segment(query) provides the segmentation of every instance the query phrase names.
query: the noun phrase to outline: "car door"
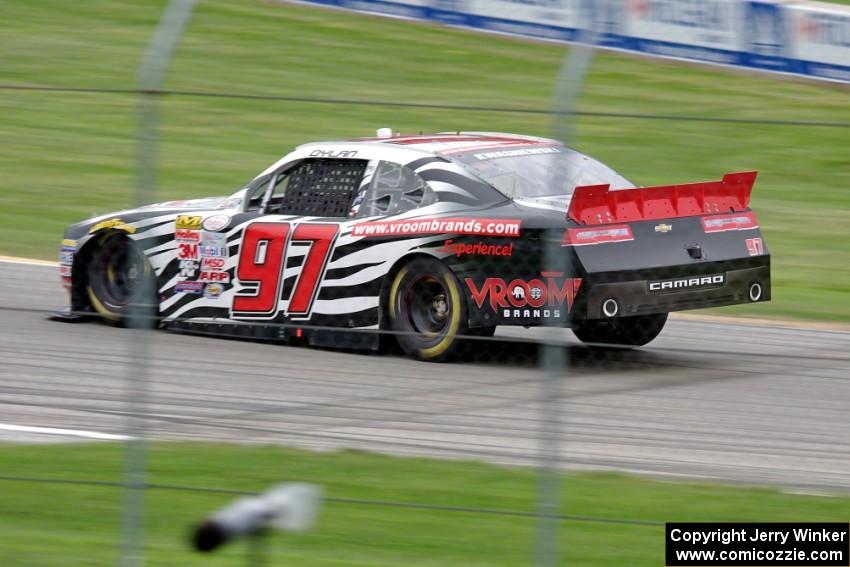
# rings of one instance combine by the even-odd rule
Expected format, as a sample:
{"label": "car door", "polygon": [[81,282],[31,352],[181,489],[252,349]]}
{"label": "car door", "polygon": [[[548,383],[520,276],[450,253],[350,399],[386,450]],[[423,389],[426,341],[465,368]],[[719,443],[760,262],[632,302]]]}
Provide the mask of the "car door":
{"label": "car door", "polygon": [[353,203],[368,181],[367,177],[368,159],[309,158],[285,166],[265,179],[255,188],[243,219],[244,227],[238,247],[230,316],[233,320],[250,321],[309,321],[329,261],[332,255],[343,225],[352,214]]}

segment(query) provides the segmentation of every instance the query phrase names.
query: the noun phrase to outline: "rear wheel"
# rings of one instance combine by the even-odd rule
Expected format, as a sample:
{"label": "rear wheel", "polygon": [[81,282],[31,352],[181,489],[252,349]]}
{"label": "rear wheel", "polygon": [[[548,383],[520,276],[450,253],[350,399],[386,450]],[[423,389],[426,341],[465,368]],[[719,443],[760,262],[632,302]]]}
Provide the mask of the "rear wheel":
{"label": "rear wheel", "polygon": [[658,314],[642,315],[603,320],[589,320],[572,329],[574,333],[583,343],[597,343],[630,346],[643,346],[656,338],[663,328],[668,317],[667,313]]}
{"label": "rear wheel", "polygon": [[454,358],[459,354],[461,343],[458,337],[467,331],[467,313],[465,301],[459,282],[451,270],[438,260],[418,258],[403,266],[395,276],[390,290],[388,307],[391,329],[396,332],[396,339],[400,347],[409,355],[420,360],[442,361]]}
{"label": "rear wheel", "polygon": [[108,320],[118,322],[126,318],[132,305],[153,306],[155,298],[155,279],[151,266],[138,246],[122,234],[108,233],[99,237],[87,267],[87,295],[93,309]]}

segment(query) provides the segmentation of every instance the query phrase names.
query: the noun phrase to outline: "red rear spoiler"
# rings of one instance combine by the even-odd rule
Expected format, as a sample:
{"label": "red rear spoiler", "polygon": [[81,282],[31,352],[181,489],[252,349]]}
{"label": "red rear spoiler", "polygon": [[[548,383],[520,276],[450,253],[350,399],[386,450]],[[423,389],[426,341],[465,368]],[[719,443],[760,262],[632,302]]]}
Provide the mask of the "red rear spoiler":
{"label": "red rear spoiler", "polygon": [[720,181],[649,187],[610,191],[610,185],[583,186],[575,188],[566,217],[584,225],[593,225],[662,219],[741,211],[747,208],[757,171],[726,174]]}

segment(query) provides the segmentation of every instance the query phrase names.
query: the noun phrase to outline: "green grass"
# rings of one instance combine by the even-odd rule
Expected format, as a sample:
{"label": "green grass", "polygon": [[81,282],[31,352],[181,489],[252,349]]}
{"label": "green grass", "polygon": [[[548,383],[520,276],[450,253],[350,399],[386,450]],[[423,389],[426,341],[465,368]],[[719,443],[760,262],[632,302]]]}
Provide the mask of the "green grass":
{"label": "green grass", "polygon": [[[479,463],[396,458],[356,452],[318,453],[283,448],[159,443],[151,449],[149,483],[259,491],[281,481],[305,481],[320,484],[329,498],[360,499],[526,511],[534,510],[536,477],[533,470],[492,466]],[[328,566],[385,566],[528,565],[533,554],[534,518],[441,511],[326,501],[315,531],[302,535],[273,534],[270,541],[271,565]],[[791,495],[774,490],[648,480],[616,474],[565,474],[562,487],[564,513],[612,519],[667,521],[847,521],[850,499]],[[116,564],[121,491],[114,487],[0,481],[4,498],[0,499],[1,565],[24,567],[106,566]],[[232,500],[233,495],[154,489],[147,492],[146,552],[149,566],[240,565],[244,563],[245,545],[239,543],[207,557],[189,549],[187,536],[192,526],[212,511]],[[559,535],[564,564],[583,566],[662,566],[663,526],[628,525],[580,521],[562,521]],[[72,444],[57,446],[0,446],[3,475],[110,481],[121,480],[121,446],[114,444]]]}
{"label": "green grass", "polygon": [[[549,108],[554,79],[566,48],[425,25],[256,0],[209,0],[199,3],[166,77],[165,86],[172,89],[373,100]],[[718,178],[727,171],[757,169],[761,172],[753,200],[773,257],[774,301],[769,304],[720,310],[724,313],[850,321],[850,265],[847,261],[850,129],[666,121],[583,117],[577,122],[577,145],[642,185]],[[133,202],[135,99],[127,95],[37,93],[0,90],[0,253],[52,258],[64,225],[93,214],[119,209]],[[157,199],[227,194],[301,141],[368,135],[378,126],[391,126],[404,132],[479,129],[547,135],[553,130],[549,117],[536,115],[168,96],[163,102],[160,186]],[[0,0],[5,23],[0,53],[0,83],[74,87],[133,87],[141,54],[163,6],[163,1],[90,0],[86,2]],[[716,117],[850,121],[850,96],[845,88],[730,72],[612,54],[599,54],[580,98],[581,110]]]}

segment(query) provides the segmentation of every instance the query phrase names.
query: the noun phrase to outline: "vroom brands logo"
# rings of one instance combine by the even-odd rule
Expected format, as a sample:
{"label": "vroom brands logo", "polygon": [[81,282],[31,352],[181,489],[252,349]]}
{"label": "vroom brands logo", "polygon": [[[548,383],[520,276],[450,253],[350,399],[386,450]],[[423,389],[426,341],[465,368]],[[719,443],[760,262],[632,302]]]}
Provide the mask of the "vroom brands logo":
{"label": "vroom brands logo", "polygon": [[534,278],[529,280],[515,279],[508,282],[501,278],[487,278],[479,289],[471,278],[466,278],[466,282],[475,303],[482,309],[487,303],[491,309],[505,318],[560,318],[563,309],[570,312],[581,283],[581,278],[563,278],[563,272],[541,272],[542,278]]}
{"label": "vroom brands logo", "polygon": [[698,288],[722,287],[725,283],[725,274],[717,274],[715,275],[676,279],[650,281],[648,284],[649,292],[652,293],[690,290]]}

